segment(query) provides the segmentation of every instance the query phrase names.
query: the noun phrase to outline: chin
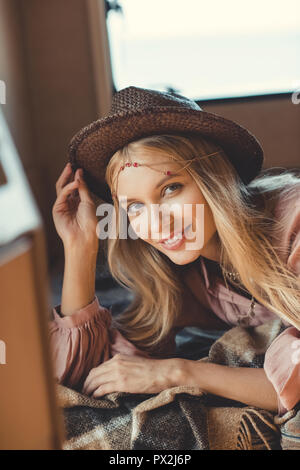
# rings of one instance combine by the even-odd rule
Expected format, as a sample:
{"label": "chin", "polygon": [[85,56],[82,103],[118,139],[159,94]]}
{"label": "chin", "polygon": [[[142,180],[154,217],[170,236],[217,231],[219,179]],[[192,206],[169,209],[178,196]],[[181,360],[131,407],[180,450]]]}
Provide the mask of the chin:
{"label": "chin", "polygon": [[200,256],[201,252],[201,250],[185,250],[181,252],[177,252],[163,253],[175,264],[180,265],[184,265],[189,264],[196,260]]}

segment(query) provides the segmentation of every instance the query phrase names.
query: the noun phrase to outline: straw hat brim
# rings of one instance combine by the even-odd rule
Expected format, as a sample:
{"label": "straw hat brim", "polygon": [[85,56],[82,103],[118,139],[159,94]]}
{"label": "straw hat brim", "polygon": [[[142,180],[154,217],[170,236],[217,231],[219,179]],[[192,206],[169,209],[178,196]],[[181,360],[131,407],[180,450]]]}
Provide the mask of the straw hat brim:
{"label": "straw hat brim", "polygon": [[154,106],[156,107],[141,110],[134,110],[105,117],[93,122],[79,131],[72,139],[69,146],[69,160],[74,171],[78,168],[83,168],[85,179],[90,190],[96,195],[105,201],[112,202],[110,190],[105,180],[105,172],[107,164],[114,153],[125,145],[130,142],[149,135],[174,133],[178,134],[191,133],[199,134],[206,138],[214,141],[222,147],[236,169],[242,180],[246,184],[256,177],[262,168],[263,160],[263,150],[257,139],[246,129],[235,122],[215,114],[200,110],[176,108]]}

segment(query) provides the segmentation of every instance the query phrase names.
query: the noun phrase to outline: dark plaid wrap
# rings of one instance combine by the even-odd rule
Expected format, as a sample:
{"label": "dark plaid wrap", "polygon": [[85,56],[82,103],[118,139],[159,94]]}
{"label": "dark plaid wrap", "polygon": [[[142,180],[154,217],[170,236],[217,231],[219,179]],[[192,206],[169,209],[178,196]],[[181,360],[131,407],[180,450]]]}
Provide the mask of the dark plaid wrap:
{"label": "dark plaid wrap", "polygon": [[[62,385],[56,384],[59,404],[63,412],[66,434],[63,449],[142,450],[191,450],[214,449],[281,449],[281,429],[295,435],[291,444],[283,444],[287,447],[299,445],[300,422],[298,413],[295,423],[288,427],[289,419],[295,419],[296,411],[292,410],[285,420],[268,411],[209,394],[204,394],[199,387],[185,386],[173,387],[156,394],[136,394],[120,392],[113,392],[97,399],[86,396]],[[211,346],[208,356],[197,360],[212,362],[233,367],[263,367],[265,352],[271,343],[284,329],[281,319],[277,319],[259,326],[250,328],[236,327],[226,332]]]}

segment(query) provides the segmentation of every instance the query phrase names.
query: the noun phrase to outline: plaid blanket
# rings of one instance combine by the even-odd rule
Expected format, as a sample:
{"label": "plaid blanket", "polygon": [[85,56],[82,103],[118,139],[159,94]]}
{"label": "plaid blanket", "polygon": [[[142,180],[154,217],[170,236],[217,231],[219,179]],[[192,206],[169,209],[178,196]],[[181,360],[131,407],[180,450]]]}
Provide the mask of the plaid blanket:
{"label": "plaid blanket", "polygon": [[[276,421],[274,414],[268,411],[209,394],[204,394],[199,387],[185,386],[173,387],[156,394],[136,394],[120,392],[113,392],[97,399],[92,398],[59,384],[56,384],[58,403],[63,413],[66,437],[62,449],[142,450],[166,450],[239,449],[281,449],[281,427],[287,424],[289,417],[285,422]],[[226,332],[211,346],[208,356],[199,360],[237,367],[263,367],[265,351],[278,334],[282,332],[284,328],[280,318],[256,327],[235,327]]]}
{"label": "plaid blanket", "polygon": [[300,450],[300,403],[293,409],[289,411],[282,416],[275,416],[274,420],[275,424],[279,426],[281,431],[281,448],[284,450]]}

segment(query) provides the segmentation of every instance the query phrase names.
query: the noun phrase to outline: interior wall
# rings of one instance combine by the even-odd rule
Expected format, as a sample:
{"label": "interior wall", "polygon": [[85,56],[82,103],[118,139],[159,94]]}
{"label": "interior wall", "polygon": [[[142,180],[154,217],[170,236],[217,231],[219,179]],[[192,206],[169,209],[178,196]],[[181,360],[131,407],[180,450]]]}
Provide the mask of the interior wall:
{"label": "interior wall", "polygon": [[219,101],[213,102],[203,102],[203,109],[209,112],[213,112],[222,116],[233,120],[245,127],[258,139],[264,151],[264,161],[263,168],[278,166],[289,168],[296,167],[300,167],[300,104],[294,104],[292,100],[292,94],[283,95],[265,96],[261,97]]}
{"label": "interior wall", "polygon": [[6,86],[6,103],[1,106],[18,150],[22,157],[23,165],[28,168],[31,164],[32,160],[32,146],[30,102],[28,91],[28,84],[26,70],[26,63],[23,51],[22,42],[23,42],[20,11],[18,8],[18,0],[0,0],[0,79],[4,81]]}
{"label": "interior wall", "polygon": [[[56,233],[52,219],[52,208],[56,198],[55,183],[67,161],[67,146],[72,136],[81,128],[92,121],[99,118],[99,99],[101,87],[101,75],[95,73],[94,62],[96,55],[90,44],[95,36],[95,25],[93,29],[93,38],[90,31],[91,17],[90,9],[92,1],[94,14],[101,10],[101,0],[57,0],[0,0],[0,78],[7,83],[7,102],[3,108],[34,194],[38,203],[45,225],[50,266],[62,255],[62,245]],[[106,102],[111,98],[105,94]]]}
{"label": "interior wall", "polygon": [[39,177],[42,182],[45,194],[42,209],[48,236],[50,263],[55,263],[55,259],[60,256],[62,247],[55,230],[52,220],[52,207],[56,198],[55,183],[67,160],[67,146],[72,136],[83,126],[97,118],[97,108],[95,100],[95,89],[93,78],[86,6],[86,2],[79,0],[20,0],[20,5],[23,27],[25,58],[28,70],[31,105],[31,115],[34,138],[35,163],[39,168]]}

